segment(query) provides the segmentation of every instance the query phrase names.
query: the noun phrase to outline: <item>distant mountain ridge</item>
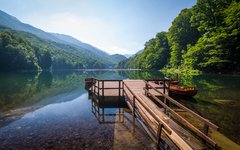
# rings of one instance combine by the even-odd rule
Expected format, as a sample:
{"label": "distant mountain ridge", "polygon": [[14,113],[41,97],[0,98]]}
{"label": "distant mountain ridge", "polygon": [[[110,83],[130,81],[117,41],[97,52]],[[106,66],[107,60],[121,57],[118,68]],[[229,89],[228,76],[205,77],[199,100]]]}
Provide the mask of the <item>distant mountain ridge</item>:
{"label": "distant mountain ridge", "polygon": [[11,29],[18,30],[22,31],[29,32],[36,35],[41,38],[48,40],[50,40],[56,42],[64,43],[64,41],[61,41],[61,40],[46,32],[40,29],[34,27],[28,24],[23,23],[15,17],[12,16],[0,10],[0,25],[11,28]]}
{"label": "distant mountain ridge", "polygon": [[81,57],[94,59],[101,64],[104,64],[110,68],[112,68],[120,61],[119,57],[111,57],[111,55],[106,52],[86,43],[84,43],[68,35],[61,34],[57,33],[49,33],[42,30],[34,27],[28,24],[23,23],[15,17],[12,16],[0,10],[0,25],[14,30],[28,32],[37,36],[42,39],[46,40],[50,42],[57,42],[54,45],[65,47],[64,51],[67,51],[75,55],[81,55]]}
{"label": "distant mountain ridge", "polygon": [[112,57],[111,58],[119,61],[119,62],[126,59],[128,58],[123,55],[119,54],[114,54],[110,56]]}
{"label": "distant mountain ridge", "polygon": [[74,44],[74,45],[82,47],[89,50],[94,53],[99,54],[97,55],[101,55],[105,57],[109,57],[110,55],[106,52],[95,47],[89,44],[85,43],[82,42],[78,40],[71,36],[57,33],[50,33],[57,38],[70,44]]}

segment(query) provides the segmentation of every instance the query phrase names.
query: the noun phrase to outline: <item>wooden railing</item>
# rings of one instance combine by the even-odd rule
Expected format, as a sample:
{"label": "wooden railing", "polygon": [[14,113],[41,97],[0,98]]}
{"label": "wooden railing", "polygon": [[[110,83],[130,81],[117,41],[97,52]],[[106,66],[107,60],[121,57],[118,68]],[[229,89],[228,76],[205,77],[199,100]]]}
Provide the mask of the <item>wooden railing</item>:
{"label": "wooden railing", "polygon": [[[159,103],[164,109],[168,111],[177,118],[178,118],[178,120],[189,128],[196,134],[201,138],[212,146],[216,147],[217,145],[211,138],[207,136],[209,128],[210,127],[211,127],[216,130],[220,129],[219,128],[218,126],[212,123],[208,120],[202,117],[186,107],[170,97],[157,89],[150,84],[146,81],[145,80],[146,86],[145,88],[144,88],[146,96],[150,95],[153,99]],[[203,132],[196,127],[180,115],[172,109],[167,105],[167,101],[168,101],[182,109],[189,113],[196,118],[201,121],[204,125]],[[152,89],[161,94],[164,99],[164,102],[158,98],[148,90],[151,89]]]}
{"label": "wooden railing", "polygon": [[[102,96],[103,98],[104,96],[104,90],[116,89],[117,90],[118,88],[119,98],[121,95],[121,91],[123,88],[123,86],[121,86],[123,82],[122,80],[102,80],[94,79],[94,83],[92,87],[93,89],[92,88],[93,93],[99,97],[100,95],[100,90],[102,93],[101,92]],[[118,82],[118,87],[105,87],[105,83],[108,82]],[[101,82],[101,87],[100,85]]]}
{"label": "wooden railing", "polygon": [[[165,94],[167,89],[169,88],[167,87],[170,87],[165,85],[168,84],[168,86],[171,81],[170,79],[164,79],[166,78],[162,79],[158,79],[144,80],[147,82],[164,82],[162,83],[163,85],[163,93]],[[148,88],[146,85],[146,90]]]}
{"label": "wooden railing", "polygon": [[[157,136],[157,140],[158,144],[159,144],[161,137],[161,132],[164,131],[168,134],[171,135],[172,131],[165,122],[164,122],[159,118],[160,117],[156,115],[153,110],[150,109],[141,99],[138,95],[134,94],[128,86],[129,85],[124,84],[124,81],[123,83],[123,93],[127,95],[125,90],[124,87],[128,88],[127,89],[132,95],[133,96],[131,104],[133,109],[132,112],[133,112],[133,116],[137,115],[136,114],[136,100],[152,117],[157,121],[158,125]],[[137,112],[140,113],[142,117],[143,116],[145,115],[142,115],[141,112]]]}

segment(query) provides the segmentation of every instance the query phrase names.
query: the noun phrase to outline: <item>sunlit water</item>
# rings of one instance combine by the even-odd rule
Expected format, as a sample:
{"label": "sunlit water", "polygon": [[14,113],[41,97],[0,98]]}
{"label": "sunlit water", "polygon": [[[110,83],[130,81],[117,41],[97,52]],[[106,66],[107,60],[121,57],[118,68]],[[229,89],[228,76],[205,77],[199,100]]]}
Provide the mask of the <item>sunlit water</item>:
{"label": "sunlit water", "polygon": [[[49,73],[50,72],[36,73],[10,73],[0,74],[0,149],[19,149],[23,148],[28,149],[127,149],[156,149],[155,143],[147,136],[140,124],[134,121],[130,111],[125,105],[121,105],[119,108],[99,107],[97,103],[89,97],[88,93],[85,89],[84,79],[88,77],[93,77],[101,79],[149,79],[167,76],[155,71],[121,71],[111,70],[101,71],[97,71],[65,71]],[[192,99],[177,98],[180,102],[213,122],[219,126],[222,133],[235,142],[239,143],[240,135],[239,129],[240,119],[238,115],[240,112],[240,77],[228,75],[202,75],[198,76],[186,76],[180,77],[184,85],[196,85],[199,90],[198,94]],[[112,114],[107,116],[103,114]]]}

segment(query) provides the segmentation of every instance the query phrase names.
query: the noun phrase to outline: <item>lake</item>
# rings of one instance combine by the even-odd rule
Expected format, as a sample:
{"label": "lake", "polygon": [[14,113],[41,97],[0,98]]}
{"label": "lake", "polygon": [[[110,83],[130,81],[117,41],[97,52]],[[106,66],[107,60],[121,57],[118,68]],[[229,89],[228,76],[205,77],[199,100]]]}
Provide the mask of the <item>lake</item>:
{"label": "lake", "polygon": [[155,143],[151,140],[137,121],[135,121],[129,109],[122,103],[117,107],[99,106],[97,102],[89,97],[88,92],[85,88],[84,78],[93,77],[100,79],[147,79],[167,77],[180,78],[183,85],[193,85],[198,87],[198,94],[192,98],[183,98],[177,97],[176,99],[183,104],[211,121],[220,127],[220,132],[236,143],[240,145],[240,117],[238,116],[240,113],[240,76],[231,75],[206,74],[195,76],[171,75],[163,74],[157,71],[123,70],[81,70],[79,71],[59,71],[38,73],[34,72],[10,73],[0,73],[0,149],[18,149],[22,148],[31,149],[126,149],[155,149]]}

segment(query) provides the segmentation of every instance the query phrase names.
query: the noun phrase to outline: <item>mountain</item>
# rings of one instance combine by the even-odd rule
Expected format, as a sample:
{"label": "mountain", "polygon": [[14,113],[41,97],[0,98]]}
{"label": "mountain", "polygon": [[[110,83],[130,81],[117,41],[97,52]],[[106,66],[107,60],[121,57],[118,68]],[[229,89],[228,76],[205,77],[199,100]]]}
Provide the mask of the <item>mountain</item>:
{"label": "mountain", "polygon": [[22,23],[21,21],[14,17],[0,10],[0,25],[11,28],[11,29],[23,31],[31,33],[36,35],[41,38],[48,40],[50,40],[56,42],[64,43],[64,41],[62,41],[54,36],[48,33],[43,31],[43,30],[36,28],[28,24]]}
{"label": "mountain", "polygon": [[128,58],[123,55],[119,54],[114,54],[110,56],[112,57],[111,58],[114,60],[118,61],[119,62]]}
{"label": "mountain", "polygon": [[89,44],[85,43],[82,42],[71,36],[62,34],[55,33],[51,33],[52,35],[61,40],[67,42],[67,43],[73,45],[71,44],[82,47],[89,50],[94,53],[98,55],[100,55],[104,57],[109,57],[110,55],[104,51],[97,48]]}
{"label": "mountain", "polygon": [[120,61],[119,62],[115,67],[116,68],[121,69],[125,68],[123,69],[127,68],[131,68],[129,67],[132,63],[133,64],[134,59],[144,51],[145,50],[140,50],[136,53],[131,55],[129,55],[129,57],[124,56],[128,59],[124,59]]}
{"label": "mountain", "polygon": [[74,47],[67,45],[45,40],[44,40],[33,34],[27,32],[14,30],[0,25],[0,71],[11,70],[44,70],[52,68],[53,69],[74,69],[97,68],[107,68],[106,64],[94,58],[89,56],[85,51],[80,51]]}
{"label": "mountain", "polygon": [[82,42],[68,35],[61,34],[55,33],[49,33],[42,30],[34,27],[28,24],[23,23],[16,18],[0,10],[0,25],[11,28],[11,29],[23,31],[31,33],[36,35],[41,38],[52,41],[64,44],[73,44],[89,50],[100,55],[106,56],[110,56],[109,54],[90,45]]}
{"label": "mountain", "polygon": [[[82,57],[81,65],[83,61],[85,65],[85,67],[93,67],[93,63],[97,64],[94,66],[99,66],[103,67],[111,68],[116,65],[119,61],[119,60],[112,57],[107,53],[89,44],[85,43],[82,42],[68,35],[61,34],[55,33],[49,33],[42,30],[34,27],[28,24],[22,23],[21,21],[14,17],[0,10],[0,26],[2,27],[2,31],[5,28],[9,28],[16,33],[18,32],[16,31],[25,31],[17,34],[21,34],[21,36],[25,36],[31,42],[35,42],[33,45],[37,44],[40,45],[45,48],[42,44],[38,44],[42,42],[46,44],[47,43],[52,47],[51,50],[59,49],[57,54],[55,51],[51,51],[52,54],[60,55],[58,53],[63,53],[68,55],[72,55],[69,57],[61,58],[64,62],[65,63],[76,62],[72,60],[66,60],[69,58],[73,58],[72,56],[75,55],[79,58],[77,60]],[[38,36],[33,38],[33,39],[37,39],[37,42],[31,39],[33,35]],[[91,64],[86,64],[86,62],[89,62],[90,60]],[[27,33],[31,33],[32,34],[27,34]],[[52,56],[56,58],[58,57]]]}
{"label": "mountain", "polygon": [[125,54],[123,55],[127,58],[130,58],[133,54]]}

